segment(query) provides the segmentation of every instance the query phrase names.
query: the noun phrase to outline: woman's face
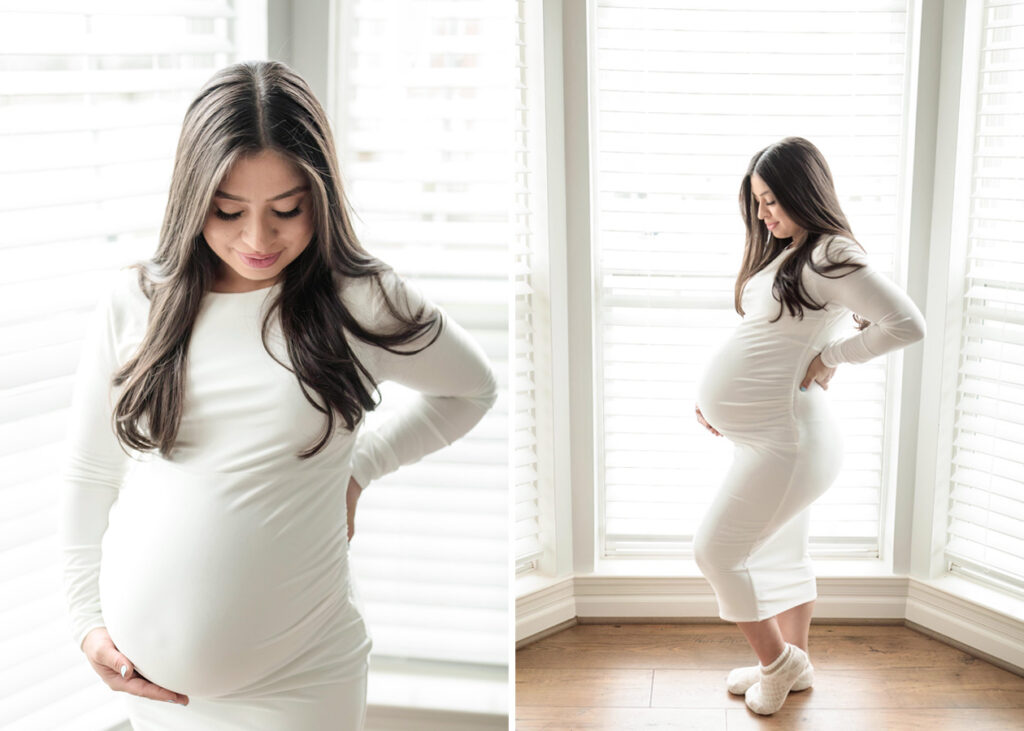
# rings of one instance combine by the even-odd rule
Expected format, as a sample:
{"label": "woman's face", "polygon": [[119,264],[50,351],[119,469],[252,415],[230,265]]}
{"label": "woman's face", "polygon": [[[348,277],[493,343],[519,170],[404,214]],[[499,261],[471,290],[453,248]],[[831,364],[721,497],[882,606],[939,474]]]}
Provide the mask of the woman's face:
{"label": "woman's face", "polygon": [[772,192],[758,174],[752,172],[751,179],[751,187],[757,207],[757,217],[764,221],[767,227],[775,238],[793,238],[795,243],[802,239],[805,231],[791,219],[783,208],[777,202]]}
{"label": "woman's face", "polygon": [[295,165],[275,151],[265,149],[256,154],[240,157],[231,167],[216,191],[202,231],[206,242],[222,261],[213,289],[222,292],[244,292],[271,286],[278,278],[283,269],[309,245],[314,233],[308,182],[303,174]]}

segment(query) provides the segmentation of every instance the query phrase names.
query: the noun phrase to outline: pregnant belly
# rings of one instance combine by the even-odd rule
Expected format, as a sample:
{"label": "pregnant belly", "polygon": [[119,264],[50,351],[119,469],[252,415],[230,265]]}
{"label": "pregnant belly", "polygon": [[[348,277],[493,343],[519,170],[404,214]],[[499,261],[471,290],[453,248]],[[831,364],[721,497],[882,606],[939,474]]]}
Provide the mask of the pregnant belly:
{"label": "pregnant belly", "polygon": [[794,389],[799,385],[794,380],[796,367],[802,348],[793,349],[776,338],[762,338],[738,329],[710,358],[697,385],[696,398],[697,404],[708,423],[728,437],[738,438],[765,434],[769,430],[791,430],[793,426]]}
{"label": "pregnant belly", "polygon": [[176,692],[207,697],[222,696],[260,685],[315,644],[323,630],[349,609],[344,490],[322,481],[247,473],[195,474],[158,462],[147,463],[125,481],[103,540],[100,579],[101,604],[107,628],[115,644],[150,681]]}

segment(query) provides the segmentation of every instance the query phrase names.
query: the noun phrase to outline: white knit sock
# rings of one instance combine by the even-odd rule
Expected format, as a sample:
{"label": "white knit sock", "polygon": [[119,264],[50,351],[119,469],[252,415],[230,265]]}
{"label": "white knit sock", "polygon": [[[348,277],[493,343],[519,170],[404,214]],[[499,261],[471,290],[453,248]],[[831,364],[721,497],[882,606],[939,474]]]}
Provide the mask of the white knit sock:
{"label": "white knit sock", "polygon": [[[760,665],[753,665],[736,668],[730,671],[727,678],[727,687],[729,692],[736,695],[744,695],[747,689],[760,680]],[[813,685],[814,679],[813,665],[799,676],[790,691],[795,692],[805,690]]]}
{"label": "white knit sock", "polygon": [[771,715],[782,707],[789,692],[799,677],[811,667],[808,656],[804,651],[792,644],[787,643],[783,653],[767,667],[759,666],[760,678],[745,693],[746,705],[753,711],[761,715]]}

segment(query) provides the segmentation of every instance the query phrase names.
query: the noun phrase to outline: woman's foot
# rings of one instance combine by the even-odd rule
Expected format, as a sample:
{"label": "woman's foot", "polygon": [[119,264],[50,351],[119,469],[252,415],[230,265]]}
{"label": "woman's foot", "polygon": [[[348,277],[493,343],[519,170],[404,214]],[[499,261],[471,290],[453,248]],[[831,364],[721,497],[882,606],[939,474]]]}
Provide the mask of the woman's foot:
{"label": "woman's foot", "polygon": [[[760,664],[732,669],[727,678],[728,692],[737,695],[744,695],[748,688],[760,680]],[[812,686],[814,679],[813,665],[799,676],[790,691],[802,691]]]}
{"label": "woman's foot", "polygon": [[771,715],[781,708],[798,678],[812,667],[807,654],[797,646],[786,643],[786,649],[768,667],[760,666],[760,679],[746,690],[745,697],[746,706],[759,715]]}

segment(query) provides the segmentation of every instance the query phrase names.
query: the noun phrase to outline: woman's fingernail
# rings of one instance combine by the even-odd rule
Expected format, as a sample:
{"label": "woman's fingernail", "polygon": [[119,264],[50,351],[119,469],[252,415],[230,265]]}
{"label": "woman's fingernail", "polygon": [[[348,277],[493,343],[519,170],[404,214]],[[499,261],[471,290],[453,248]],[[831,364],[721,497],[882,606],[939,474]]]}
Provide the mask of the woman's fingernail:
{"label": "woman's fingernail", "polygon": [[126,675],[127,669],[127,665],[122,665],[120,669],[120,673],[123,679]]}
{"label": "woman's fingernail", "polygon": [[178,702],[173,699],[166,699],[166,702],[170,703],[175,704]]}
{"label": "woman's fingernail", "polygon": [[805,391],[808,389],[804,386],[801,386],[800,389],[800,391]]}

